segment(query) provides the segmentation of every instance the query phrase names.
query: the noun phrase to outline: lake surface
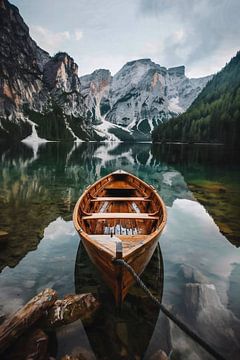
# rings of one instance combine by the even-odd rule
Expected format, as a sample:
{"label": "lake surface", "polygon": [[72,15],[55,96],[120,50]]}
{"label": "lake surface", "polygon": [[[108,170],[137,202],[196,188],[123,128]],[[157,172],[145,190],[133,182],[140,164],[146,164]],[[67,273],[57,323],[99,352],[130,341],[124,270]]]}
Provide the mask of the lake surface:
{"label": "lake surface", "polygon": [[160,244],[143,276],[144,281],[158,298],[175,314],[206,340],[227,359],[240,359],[240,222],[240,169],[238,155],[221,146],[157,144],[95,143],[48,143],[32,148],[22,144],[8,145],[0,144],[0,229],[9,233],[7,241],[0,244],[0,314],[11,314],[37,293],[47,287],[55,288],[60,297],[70,293],[93,292],[99,299],[102,305],[93,323],[85,325],[78,321],[51,334],[51,354],[58,359],[67,353],[81,354],[89,359],[153,359],[161,348],[173,359],[212,359],[202,349],[185,335],[157,309],[137,286],[132,287],[120,314],[116,312],[112,296],[88,258],[74,229],[71,216],[76,201],[86,186],[110,172],[121,168],[132,173],[155,186],[166,203],[168,214],[167,225],[160,239]]}

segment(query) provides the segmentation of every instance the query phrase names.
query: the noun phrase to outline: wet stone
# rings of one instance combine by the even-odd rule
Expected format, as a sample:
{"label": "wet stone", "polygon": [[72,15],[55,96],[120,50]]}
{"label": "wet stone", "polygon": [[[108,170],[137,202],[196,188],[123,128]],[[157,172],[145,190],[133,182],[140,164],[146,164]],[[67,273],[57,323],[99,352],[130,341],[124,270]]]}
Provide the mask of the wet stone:
{"label": "wet stone", "polygon": [[159,350],[154,354],[151,356],[149,360],[167,360],[169,359],[165,352],[164,351],[160,349],[161,350]]}

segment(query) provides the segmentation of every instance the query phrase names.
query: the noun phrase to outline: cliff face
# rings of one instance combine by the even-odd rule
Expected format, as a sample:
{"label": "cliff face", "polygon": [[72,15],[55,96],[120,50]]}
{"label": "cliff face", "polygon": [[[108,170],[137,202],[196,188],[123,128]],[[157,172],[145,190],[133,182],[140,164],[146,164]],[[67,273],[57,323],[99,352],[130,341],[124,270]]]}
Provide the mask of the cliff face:
{"label": "cliff face", "polygon": [[[153,62],[149,59],[142,59],[129,62],[118,72],[112,78],[107,70],[98,70],[91,74],[80,78],[81,82],[85,84],[83,92],[86,104],[95,115],[98,120],[106,121],[113,125],[112,130],[118,137],[120,129],[123,134],[130,136],[136,140],[150,139],[151,132],[158,124],[166,121],[170,118],[184,112],[190,105],[211,77],[207,77],[198,79],[190,79],[185,76],[185,67],[181,66],[168,69]],[[103,84],[100,87],[95,84]]]}
{"label": "cliff face", "polygon": [[78,68],[73,59],[66,53],[58,53],[52,58],[31,39],[28,28],[19,13],[18,9],[6,0],[0,0],[0,124],[0,138],[24,139],[34,133],[35,138],[39,136],[52,140],[63,140],[96,139],[100,137],[92,129],[91,115],[83,101],[83,97],[80,92],[80,82],[78,76]]}
{"label": "cliff face", "polygon": [[29,37],[29,30],[19,13],[18,9],[14,6],[9,4],[8,1],[1,0],[0,3],[0,79],[0,109],[1,131],[0,135],[7,135],[11,136],[13,133],[18,137],[31,134],[31,126],[24,119],[22,111],[24,103],[28,103],[30,106],[34,106],[35,95],[42,89],[42,73],[44,65],[49,59],[48,53],[39,48],[35,42]]}
{"label": "cliff face", "polygon": [[83,76],[80,78],[81,82],[81,92],[85,100],[85,103],[89,109],[93,114],[95,120],[95,124],[100,122],[102,116],[109,110],[109,101],[108,97],[111,83],[112,81],[112,77],[110,71],[103,69],[98,69],[100,70],[95,70],[92,74]]}

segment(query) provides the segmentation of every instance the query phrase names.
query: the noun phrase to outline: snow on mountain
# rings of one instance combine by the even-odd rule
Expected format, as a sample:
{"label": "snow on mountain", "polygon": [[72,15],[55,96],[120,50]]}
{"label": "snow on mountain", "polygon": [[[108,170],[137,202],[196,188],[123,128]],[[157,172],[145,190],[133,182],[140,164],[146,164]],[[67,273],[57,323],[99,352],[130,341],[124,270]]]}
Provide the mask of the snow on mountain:
{"label": "snow on mountain", "polygon": [[129,139],[140,140],[146,140],[150,139],[152,130],[161,122],[166,121],[171,117],[180,114],[186,110],[211,78],[211,76],[197,79],[190,79],[185,76],[185,67],[181,66],[168,69],[153,62],[149,59],[142,59],[129,62],[123,66],[123,68],[112,77],[108,70],[96,70],[92,74],[81,77],[80,80],[82,87],[81,93],[84,95],[85,103],[94,114],[96,123],[105,121],[109,122],[108,127],[114,135],[123,140]]}

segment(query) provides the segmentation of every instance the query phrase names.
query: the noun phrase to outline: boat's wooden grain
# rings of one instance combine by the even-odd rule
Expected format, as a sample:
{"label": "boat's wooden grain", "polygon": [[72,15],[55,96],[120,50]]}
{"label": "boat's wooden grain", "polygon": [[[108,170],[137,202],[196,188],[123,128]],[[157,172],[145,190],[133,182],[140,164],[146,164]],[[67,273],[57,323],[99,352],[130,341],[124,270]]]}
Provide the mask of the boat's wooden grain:
{"label": "boat's wooden grain", "polygon": [[114,201],[114,202],[118,201],[122,201],[126,202],[133,201],[133,202],[138,201],[151,201],[150,199],[143,197],[96,197],[98,198],[94,198],[90,201],[94,202],[105,201]]}
{"label": "boat's wooden grain", "polygon": [[98,212],[100,213],[93,213],[82,217],[83,220],[87,220],[104,219],[133,219],[152,220],[157,220],[160,218],[157,216],[151,216],[151,214],[143,213],[123,213],[119,212],[103,213]]}
{"label": "boat's wooden grain", "polygon": [[[139,275],[143,272],[151,257],[157,244],[159,235],[160,235],[166,223],[166,208],[160,196],[154,188],[135,176],[123,171],[119,170],[102,178],[86,189],[76,204],[73,215],[73,220],[75,227],[83,241],[85,247],[89,256],[92,261],[100,271],[104,279],[112,290],[117,304],[120,305],[123,301],[130,287],[134,281],[132,277],[126,269],[114,263],[114,259],[119,258],[123,258]],[[116,252],[116,246],[121,242],[122,252]]]}

